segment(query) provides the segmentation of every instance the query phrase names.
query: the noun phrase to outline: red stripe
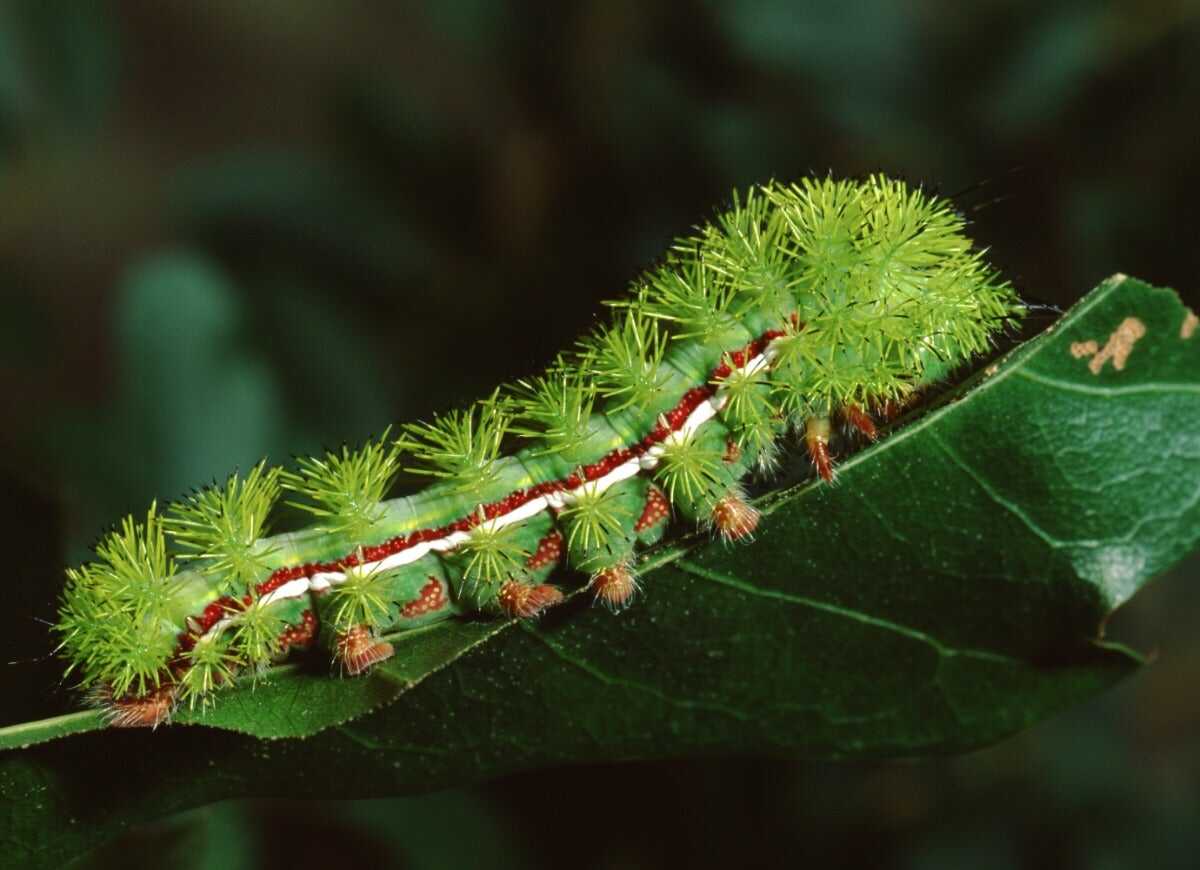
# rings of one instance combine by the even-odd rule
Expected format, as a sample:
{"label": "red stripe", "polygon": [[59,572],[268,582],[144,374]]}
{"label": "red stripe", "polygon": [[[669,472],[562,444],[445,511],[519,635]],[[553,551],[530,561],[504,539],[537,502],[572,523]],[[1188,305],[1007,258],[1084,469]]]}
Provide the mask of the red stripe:
{"label": "red stripe", "polygon": [[[588,465],[562,479],[540,483],[526,489],[518,489],[502,499],[483,505],[483,519],[492,519],[505,515],[531,501],[554,492],[576,489],[585,481],[597,480],[631,459],[637,458],[681,428],[693,411],[717,392],[715,384],[763,353],[769,342],[786,334],[779,330],[769,330],[739,350],[726,353],[724,361],[714,369],[707,383],[689,390],[674,408],[662,415],[650,433],[638,443],[613,450],[596,462]],[[373,546],[365,546],[339,559],[326,562],[315,562],[280,568],[255,587],[258,596],[263,596],[296,579],[309,578],[319,573],[339,572],[362,563],[374,563],[423,542],[438,540],[458,531],[468,531],[481,522],[477,511],[438,528],[420,529]],[[202,628],[199,636],[188,631],[181,633],[175,658],[195,644],[197,638],[209,629],[226,614],[250,603],[250,597],[246,595],[242,602],[226,597],[210,604],[196,620]]]}

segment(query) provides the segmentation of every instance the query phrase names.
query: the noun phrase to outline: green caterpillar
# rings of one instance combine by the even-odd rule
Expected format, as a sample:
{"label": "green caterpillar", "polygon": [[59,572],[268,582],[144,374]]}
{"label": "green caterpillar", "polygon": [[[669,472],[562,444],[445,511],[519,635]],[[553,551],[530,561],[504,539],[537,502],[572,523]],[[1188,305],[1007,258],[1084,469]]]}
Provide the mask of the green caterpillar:
{"label": "green caterpillar", "polygon": [[[69,667],[116,726],[157,726],[180,704],[205,704],[240,671],[261,668],[299,648],[321,643],[346,675],[360,674],[394,653],[382,636],[469,612],[532,618],[563,598],[550,579],[585,578],[597,601],[617,611],[638,591],[635,553],[660,539],[673,514],[734,541],[751,537],[759,518],[739,484],[749,474],[775,469],[781,436],[800,431],[820,477],[833,479],[829,442],[837,420],[873,439],[876,417],[890,415],[919,389],[981,351],[1021,315],[1022,305],[964,234],[964,221],[947,202],[879,175],[860,182],[820,179],[753,187],[712,221],[674,243],[661,265],[636,280],[627,298],[611,304],[613,317],[539,375],[502,388],[471,407],[407,426],[355,450],[344,448],[286,470],[262,465],[136,521],[129,516],[97,545],[97,560],[69,570],[56,630]],[[316,520],[310,529],[268,536],[268,515],[285,490]],[[429,476],[432,484],[416,494],[386,499],[401,469]]]}

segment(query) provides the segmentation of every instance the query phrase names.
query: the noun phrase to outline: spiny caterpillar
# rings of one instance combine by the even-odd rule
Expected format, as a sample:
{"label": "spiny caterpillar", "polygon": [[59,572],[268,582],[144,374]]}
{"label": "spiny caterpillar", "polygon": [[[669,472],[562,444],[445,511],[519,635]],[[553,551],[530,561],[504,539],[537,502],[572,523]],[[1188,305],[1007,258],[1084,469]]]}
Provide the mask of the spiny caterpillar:
{"label": "spiny caterpillar", "polygon": [[[177,704],[205,704],[240,671],[259,669],[315,642],[326,647],[342,674],[359,675],[395,653],[383,636],[460,614],[482,613],[530,619],[564,598],[550,578],[584,577],[596,601],[616,611],[638,592],[634,552],[661,539],[672,513],[735,542],[750,538],[760,518],[739,484],[750,473],[768,474],[777,466],[780,437],[799,432],[821,479],[834,476],[829,445],[836,421],[873,439],[876,420],[891,415],[921,388],[988,347],[995,335],[1018,319],[1023,306],[964,234],[964,221],[945,201],[880,175],[859,182],[820,179],[753,187],[709,223],[675,242],[661,264],[635,281],[627,298],[610,304],[614,316],[539,374],[499,389],[481,402],[381,436],[356,451],[344,447],[286,470],[262,464],[138,520],[128,517],[96,546],[96,561],[68,570],[57,629],[69,666],[115,726],[152,726],[167,720]],[[284,490],[316,521],[307,529],[267,537],[269,515]],[[386,499],[402,469],[430,477],[432,485],[412,495]]]}

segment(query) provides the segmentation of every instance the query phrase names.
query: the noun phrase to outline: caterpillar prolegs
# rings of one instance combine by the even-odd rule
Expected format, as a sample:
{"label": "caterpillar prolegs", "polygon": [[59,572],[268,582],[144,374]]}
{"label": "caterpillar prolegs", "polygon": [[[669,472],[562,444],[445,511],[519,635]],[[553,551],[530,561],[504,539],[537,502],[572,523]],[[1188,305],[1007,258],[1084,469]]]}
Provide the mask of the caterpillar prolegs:
{"label": "caterpillar prolegs", "polygon": [[[301,460],[290,470],[260,465],[138,520],[128,517],[96,546],[96,560],[68,571],[57,630],[70,669],[117,726],[158,725],[180,704],[208,704],[240,671],[259,669],[313,643],[325,647],[343,675],[361,674],[395,653],[384,636],[466,613],[533,618],[562,599],[561,585],[586,582],[598,603],[619,611],[637,594],[636,554],[661,538],[673,516],[737,542],[752,537],[759,518],[740,485],[748,475],[775,469],[781,437],[798,432],[821,479],[832,480],[831,435],[841,424],[874,438],[876,421],[989,345],[1023,310],[1015,293],[987,264],[964,233],[965,222],[946,201],[880,175],[859,182],[816,179],[754,186],[690,235],[676,240],[660,264],[633,282],[627,297],[609,304],[612,316],[541,373],[500,388],[478,403],[385,434],[361,447]],[[304,530],[267,535],[271,509],[285,492],[316,521]],[[428,476],[432,484],[415,493],[388,498],[401,470]]]}

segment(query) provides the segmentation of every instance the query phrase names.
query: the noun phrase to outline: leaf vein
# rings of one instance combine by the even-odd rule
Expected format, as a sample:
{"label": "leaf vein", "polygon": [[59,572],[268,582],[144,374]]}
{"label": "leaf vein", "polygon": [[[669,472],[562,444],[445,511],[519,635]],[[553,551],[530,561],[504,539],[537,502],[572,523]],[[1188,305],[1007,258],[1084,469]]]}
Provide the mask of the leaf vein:
{"label": "leaf vein", "polygon": [[1087,542],[1069,542],[1058,539],[1044,529],[1018,505],[998,492],[992,485],[973,468],[934,431],[930,431],[929,439],[944,453],[946,457],[965,473],[997,504],[1019,519],[1029,530],[1053,549],[1060,549],[1073,545]]}
{"label": "leaf vein", "polygon": [[1200,395],[1200,384],[1182,382],[1158,382],[1111,386],[1081,384],[1037,373],[1024,367],[1016,372],[1018,376],[1037,383],[1067,392],[1106,397],[1143,394],[1184,393]]}
{"label": "leaf vein", "polygon": [[586,674],[599,682],[617,687],[630,689],[647,694],[669,705],[683,709],[695,709],[721,713],[741,721],[749,721],[756,718],[749,713],[731,706],[698,700],[673,697],[653,686],[615,676],[604,671],[588,661],[582,660],[568,654],[542,633],[532,628],[526,627],[527,633],[543,643],[556,657]]}
{"label": "leaf vein", "polygon": [[817,610],[865,624],[909,638],[930,646],[943,658],[961,656],[1001,663],[1025,664],[1019,660],[995,651],[953,647],[922,631],[865,613],[827,602],[776,590],[760,588],[717,571],[713,571],[688,560],[680,559],[675,563],[677,567],[699,578],[730,587],[748,594],[777,600]]}

